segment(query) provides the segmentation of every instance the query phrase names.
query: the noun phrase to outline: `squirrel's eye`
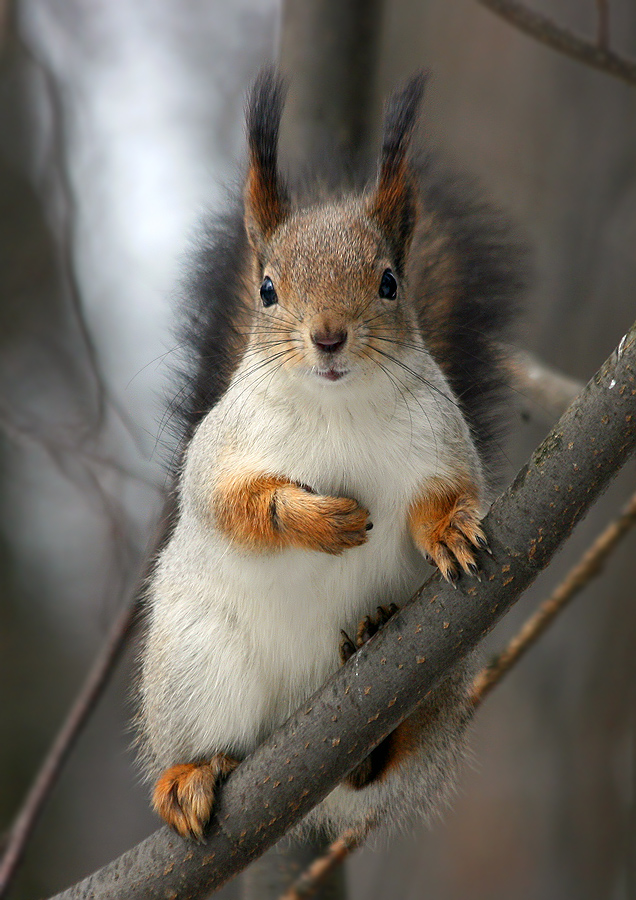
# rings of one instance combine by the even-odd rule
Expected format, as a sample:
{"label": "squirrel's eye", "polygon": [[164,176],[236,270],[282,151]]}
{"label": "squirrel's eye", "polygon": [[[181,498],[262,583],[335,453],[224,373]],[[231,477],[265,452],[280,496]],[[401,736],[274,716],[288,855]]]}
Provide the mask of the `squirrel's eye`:
{"label": "squirrel's eye", "polygon": [[398,287],[396,279],[393,273],[390,269],[386,269],[383,273],[379,288],[379,296],[384,299],[394,300],[397,295],[397,291]]}
{"label": "squirrel's eye", "polygon": [[268,307],[277,303],[278,299],[272,280],[267,275],[263,281],[260,290],[260,294],[262,301],[264,307]]}

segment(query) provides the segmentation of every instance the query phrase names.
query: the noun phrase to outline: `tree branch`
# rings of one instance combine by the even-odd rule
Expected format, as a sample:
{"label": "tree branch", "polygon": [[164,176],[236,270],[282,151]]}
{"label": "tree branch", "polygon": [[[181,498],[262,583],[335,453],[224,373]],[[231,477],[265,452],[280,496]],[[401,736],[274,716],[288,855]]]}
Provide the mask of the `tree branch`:
{"label": "tree branch", "polygon": [[290,93],[286,103],[281,142],[283,153],[306,166],[324,168],[325,158],[337,157],[350,173],[369,174],[374,169],[372,133],[377,122],[376,74],[378,70],[384,0],[349,0],[345,3],[335,3],[331,0],[285,0],[283,5],[280,62],[283,73],[290,78]]}
{"label": "tree branch", "polygon": [[620,56],[601,44],[596,44],[582,38],[543,15],[514,0],[476,0],[481,4],[519,29],[552,48],[580,62],[604,72],[632,85],[636,85],[636,61]]}
{"label": "tree branch", "polygon": [[176,895],[185,900],[217,888],[272,845],[328,793],[433,690],[440,678],[479,642],[537,576],[636,446],[636,329],[635,325],[517,476],[512,486],[495,502],[484,524],[494,556],[483,558],[481,583],[462,578],[456,590],[434,575],[413,599],[295,714],[236,769],[222,791],[205,846],[180,840],[165,827],[71,889],[57,895],[58,900],[147,899]]}

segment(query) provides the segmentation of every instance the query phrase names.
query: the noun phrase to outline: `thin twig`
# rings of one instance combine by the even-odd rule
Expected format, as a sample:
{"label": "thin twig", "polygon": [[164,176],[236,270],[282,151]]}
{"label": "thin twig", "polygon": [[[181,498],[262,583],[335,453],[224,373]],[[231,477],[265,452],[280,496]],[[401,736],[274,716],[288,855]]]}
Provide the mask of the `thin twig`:
{"label": "thin twig", "polygon": [[609,0],[596,0],[598,16],[597,23],[597,45],[603,50],[608,50],[610,38],[609,29]]}
{"label": "thin twig", "polygon": [[543,15],[527,8],[524,4],[510,0],[476,0],[481,4],[521,30],[554,49],[576,60],[622,80],[631,85],[636,85],[636,61],[619,55],[609,49],[582,38]]}
{"label": "thin twig", "polygon": [[69,711],[38,773],[10,830],[0,865],[0,897],[4,896],[21,860],[27,843],[38,820],[45,802],[88,717],[95,706],[106,685],[133,625],[136,608],[134,603],[121,612],[110,632],[73,705]]}
{"label": "thin twig", "polygon": [[490,692],[538,639],[566,606],[590,581],[601,573],[603,565],[612,552],[636,523],[636,494],[634,494],[618,518],[611,522],[587,550],[548,599],[544,601],[534,615],[528,620],[502,653],[498,654],[495,659],[476,676],[472,691],[472,703],[474,708],[478,707]]}
{"label": "thin twig", "polygon": [[[566,606],[592,579],[600,574],[604,563],[626,535],[636,524],[636,494],[634,494],[617,519],[613,520],[592,544],[554,592],[522,627],[503,652],[477,675],[473,684],[471,701],[474,709],[478,708],[486,697],[544,632]],[[331,872],[361,846],[367,835],[347,831],[331,844],[324,855],[316,858],[279,900],[303,900],[313,895]]]}
{"label": "thin twig", "polygon": [[108,635],[76,698],[58,732],[31,786],[8,834],[0,861],[0,899],[4,896],[14,876],[39,817],[64,765],[89,717],[94,710],[113,672],[117,662],[134,628],[139,608],[140,587],[145,581],[149,567],[166,530],[166,524],[170,516],[169,500],[165,505],[149,547],[149,552],[142,568],[142,576],[133,593],[131,602],[119,614]]}
{"label": "thin twig", "polygon": [[366,837],[366,833],[351,829],[346,831],[335,841],[328,848],[324,855],[317,857],[285,893],[279,900],[304,900],[313,896],[330,873],[343,863],[347,857],[363,843]]}

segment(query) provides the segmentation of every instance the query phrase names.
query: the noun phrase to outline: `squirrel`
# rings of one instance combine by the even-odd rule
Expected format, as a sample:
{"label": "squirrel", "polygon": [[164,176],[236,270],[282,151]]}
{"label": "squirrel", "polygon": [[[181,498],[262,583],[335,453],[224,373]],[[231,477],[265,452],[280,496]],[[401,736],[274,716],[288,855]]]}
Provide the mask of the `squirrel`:
{"label": "squirrel", "polygon": [[[190,332],[196,363],[183,392],[189,394],[177,477],[178,510],[172,532],[159,554],[147,590],[148,626],[140,677],[140,741],[157,813],[180,834],[202,841],[220,781],[368,640],[425,579],[432,563],[447,581],[478,577],[478,554],[489,549],[479,522],[487,509],[490,474],[507,373],[500,343],[511,322],[520,285],[517,249],[500,217],[428,159],[418,161],[410,146],[427,76],[418,73],[388,100],[378,177],[365,188],[323,195],[292,188],[279,170],[277,145],[285,93],[277,72],[266,69],[255,81],[246,108],[249,161],[242,203],[212,229],[198,260],[191,294],[196,297]],[[312,823],[338,829],[400,816],[414,808],[429,816],[448,794],[462,751],[468,712],[468,666],[462,663],[427,702],[393,732],[310,814]]]}

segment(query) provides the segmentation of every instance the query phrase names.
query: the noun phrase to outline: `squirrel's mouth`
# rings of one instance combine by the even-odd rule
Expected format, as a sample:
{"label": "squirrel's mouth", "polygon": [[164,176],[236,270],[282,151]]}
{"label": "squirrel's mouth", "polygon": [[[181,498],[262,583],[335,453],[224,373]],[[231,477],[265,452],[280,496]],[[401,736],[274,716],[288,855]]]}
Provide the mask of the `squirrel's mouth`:
{"label": "squirrel's mouth", "polygon": [[315,369],[317,375],[323,379],[334,382],[343,378],[348,372],[348,370],[341,370],[329,367],[328,369]]}

